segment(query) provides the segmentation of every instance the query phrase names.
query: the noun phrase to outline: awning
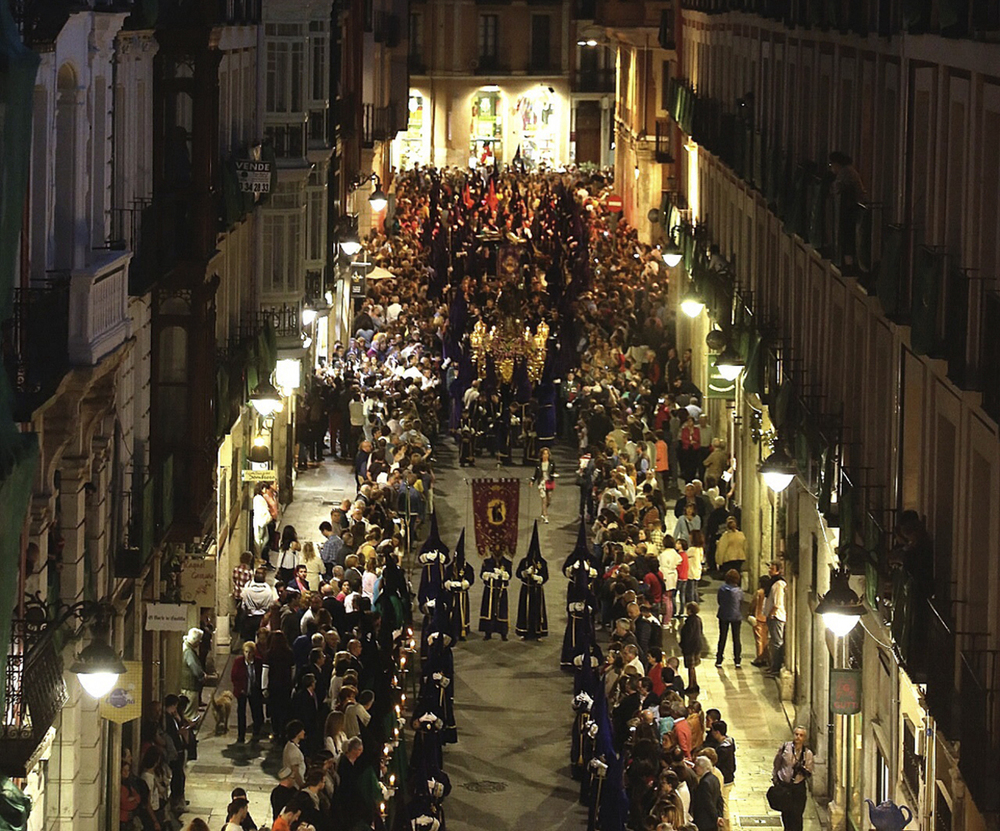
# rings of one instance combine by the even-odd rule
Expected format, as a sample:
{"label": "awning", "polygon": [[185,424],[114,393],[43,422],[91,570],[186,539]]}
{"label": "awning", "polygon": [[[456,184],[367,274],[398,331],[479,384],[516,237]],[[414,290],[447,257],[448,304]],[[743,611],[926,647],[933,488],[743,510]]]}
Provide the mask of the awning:
{"label": "awning", "polygon": [[375,280],[393,278],[396,276],[386,269],[376,265],[367,275],[367,280]]}

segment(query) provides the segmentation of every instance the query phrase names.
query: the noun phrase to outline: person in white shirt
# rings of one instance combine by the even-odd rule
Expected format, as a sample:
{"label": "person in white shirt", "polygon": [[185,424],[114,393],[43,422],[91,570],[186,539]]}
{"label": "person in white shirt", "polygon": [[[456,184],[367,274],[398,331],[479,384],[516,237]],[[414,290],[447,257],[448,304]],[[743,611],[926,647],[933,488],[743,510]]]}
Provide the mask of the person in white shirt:
{"label": "person in white shirt", "polygon": [[231,802],[227,809],[227,822],[222,831],[242,831],[242,823],[245,819],[248,811],[248,802],[244,799],[238,799]]}
{"label": "person in white shirt", "polygon": [[663,546],[658,556],[661,575],[664,581],[664,595],[663,626],[669,625],[672,621],[677,600],[675,596],[678,582],[678,566],[683,561],[678,551],[672,546]]}
{"label": "person in white shirt", "polygon": [[763,609],[768,628],[770,656],[770,666],[765,674],[769,677],[779,677],[783,663],[784,645],[784,638],[786,619],[785,590],[787,584],[782,572],[782,565],[779,561],[775,561],[770,564],[769,571],[771,578],[771,584]]}
{"label": "person in white shirt", "polygon": [[398,296],[393,296],[392,301],[386,310],[386,317],[388,322],[392,323],[397,320],[402,311],[402,305],[400,304]]}

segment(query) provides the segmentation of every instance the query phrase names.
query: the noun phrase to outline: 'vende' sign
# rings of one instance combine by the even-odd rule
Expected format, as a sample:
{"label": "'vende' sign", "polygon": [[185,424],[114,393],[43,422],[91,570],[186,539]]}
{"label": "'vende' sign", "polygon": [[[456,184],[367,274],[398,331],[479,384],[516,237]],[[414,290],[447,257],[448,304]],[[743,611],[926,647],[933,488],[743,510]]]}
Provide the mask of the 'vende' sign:
{"label": "'vende' sign", "polygon": [[241,191],[251,193],[269,193],[271,177],[271,165],[270,161],[236,160],[237,177],[240,184]]}

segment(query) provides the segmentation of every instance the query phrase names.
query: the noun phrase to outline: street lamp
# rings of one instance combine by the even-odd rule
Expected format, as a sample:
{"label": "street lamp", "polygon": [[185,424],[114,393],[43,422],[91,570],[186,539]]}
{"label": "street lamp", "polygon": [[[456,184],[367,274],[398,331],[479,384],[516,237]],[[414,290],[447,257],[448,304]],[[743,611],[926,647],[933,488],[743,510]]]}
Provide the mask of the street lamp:
{"label": "street lamp", "polygon": [[85,620],[92,619],[89,625],[91,641],[79,654],[69,670],[78,677],[85,691],[94,698],[102,698],[112,690],[119,679],[127,670],[118,654],[108,643],[110,617],[114,612],[109,605],[85,601],[68,608],[56,625],[67,620],[71,617],[77,617]]}
{"label": "street lamp", "polygon": [[378,213],[385,209],[388,203],[388,198],[378,183],[378,177],[376,176],[375,181],[376,183],[375,188],[369,198],[369,203],[373,212]]}
{"label": "street lamp", "polygon": [[779,447],[760,465],[760,472],[767,486],[777,493],[784,491],[795,477],[798,471],[796,463],[783,448]]}
{"label": "street lamp", "polygon": [[727,345],[724,349],[718,356],[715,362],[715,367],[723,378],[727,380],[732,381],[736,379],[745,367],[745,361],[742,359],[731,345]]}
{"label": "street lamp", "polygon": [[830,589],[820,600],[815,610],[822,618],[828,629],[838,638],[847,636],[856,626],[866,611],[865,607],[858,595],[850,588],[849,581],[850,574],[847,567],[835,569],[831,572]]}
{"label": "street lamp", "polygon": [[693,318],[697,317],[703,310],[705,306],[704,300],[700,296],[694,288],[690,288],[682,297],[680,301],[680,306],[682,310],[688,317]]}
{"label": "street lamp", "polygon": [[260,381],[256,389],[250,396],[250,403],[260,416],[267,418],[273,415],[281,409],[281,398],[279,393],[271,383],[270,380],[265,378],[264,380]]}
{"label": "street lamp", "polygon": [[683,252],[672,238],[662,250],[662,257],[666,265],[671,268],[676,267],[681,261],[683,257]]}
{"label": "street lamp", "polygon": [[361,243],[356,230],[353,227],[343,232],[340,241],[340,247],[343,253],[349,257],[355,256],[361,249]]}
{"label": "street lamp", "polygon": [[255,438],[248,454],[248,458],[252,470],[264,470],[268,469],[272,459],[271,453],[267,443],[267,438],[261,435]]}
{"label": "street lamp", "polygon": [[307,301],[304,305],[302,311],[302,324],[305,326],[309,326],[316,320],[318,313],[311,302]]}
{"label": "street lamp", "polygon": [[94,698],[102,698],[114,688],[120,676],[126,673],[126,668],[118,655],[108,643],[95,637],[91,643],[81,651],[70,669],[78,678],[85,691]]}
{"label": "street lamp", "polygon": [[354,182],[351,188],[352,192],[357,190],[365,184],[369,182],[373,183],[373,189],[368,199],[371,210],[375,213],[379,213],[387,207],[388,201],[388,197],[382,189],[380,177],[376,172],[373,172],[366,176],[357,178]]}

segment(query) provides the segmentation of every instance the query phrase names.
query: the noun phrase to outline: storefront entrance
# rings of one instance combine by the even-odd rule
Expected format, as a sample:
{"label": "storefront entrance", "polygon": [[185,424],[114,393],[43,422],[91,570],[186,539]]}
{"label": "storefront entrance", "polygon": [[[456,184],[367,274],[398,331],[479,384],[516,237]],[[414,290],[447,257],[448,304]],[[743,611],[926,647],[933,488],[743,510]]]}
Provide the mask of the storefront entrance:
{"label": "storefront entrance", "polygon": [[504,96],[497,86],[487,86],[480,89],[473,95],[470,158],[470,167],[477,164],[490,165],[500,163],[503,158]]}

